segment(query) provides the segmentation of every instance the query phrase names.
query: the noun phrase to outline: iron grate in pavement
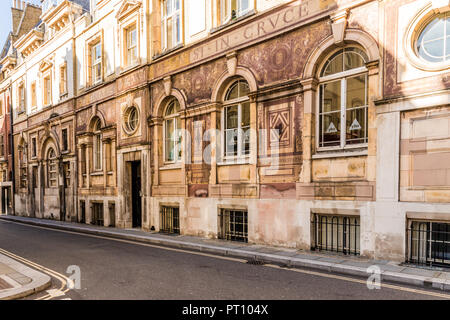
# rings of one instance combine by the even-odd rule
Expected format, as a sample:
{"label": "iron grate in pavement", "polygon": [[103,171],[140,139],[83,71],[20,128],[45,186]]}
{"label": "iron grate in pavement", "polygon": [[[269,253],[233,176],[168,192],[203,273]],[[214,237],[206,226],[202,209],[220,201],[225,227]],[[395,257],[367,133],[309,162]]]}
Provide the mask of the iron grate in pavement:
{"label": "iron grate in pavement", "polygon": [[1,278],[0,279],[0,290],[3,290],[13,288],[11,285]]}

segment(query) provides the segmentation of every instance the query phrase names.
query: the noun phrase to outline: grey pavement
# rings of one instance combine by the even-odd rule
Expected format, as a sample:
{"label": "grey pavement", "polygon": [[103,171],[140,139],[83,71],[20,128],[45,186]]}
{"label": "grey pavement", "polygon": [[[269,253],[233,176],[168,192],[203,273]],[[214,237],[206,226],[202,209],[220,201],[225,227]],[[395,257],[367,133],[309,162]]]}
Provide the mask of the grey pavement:
{"label": "grey pavement", "polygon": [[450,291],[450,269],[440,268],[427,268],[408,265],[392,261],[372,260],[356,256],[345,256],[311,252],[285,248],[229,242],[224,240],[210,239],[182,235],[178,236],[170,236],[154,232],[147,232],[139,230],[134,230],[111,228],[75,223],[14,216],[0,216],[1,220],[18,222],[26,224],[94,235],[99,235],[118,239],[122,239],[146,243],[209,253],[218,255],[243,258],[252,261],[256,260],[267,264],[275,264],[295,268],[305,268],[352,276],[367,278],[369,274],[366,268],[377,265],[381,272],[381,280],[389,282],[435,289],[446,291]]}
{"label": "grey pavement", "polygon": [[23,264],[0,253],[0,300],[10,300],[22,298],[41,291],[47,288],[51,285],[51,278],[47,275],[30,268]]}

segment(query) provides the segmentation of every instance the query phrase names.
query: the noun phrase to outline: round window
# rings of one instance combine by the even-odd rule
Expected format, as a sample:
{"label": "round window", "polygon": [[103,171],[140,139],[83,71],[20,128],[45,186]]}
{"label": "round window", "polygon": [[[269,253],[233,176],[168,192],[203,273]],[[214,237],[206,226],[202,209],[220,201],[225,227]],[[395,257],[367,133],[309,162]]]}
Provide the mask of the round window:
{"label": "round window", "polygon": [[450,60],[450,12],[445,12],[447,13],[440,14],[430,21],[421,31],[417,40],[416,47],[419,57],[429,62],[438,63]]}
{"label": "round window", "polygon": [[132,106],[127,109],[124,116],[125,130],[128,134],[133,134],[136,130],[138,126],[139,120],[139,115],[138,110],[136,107]]}

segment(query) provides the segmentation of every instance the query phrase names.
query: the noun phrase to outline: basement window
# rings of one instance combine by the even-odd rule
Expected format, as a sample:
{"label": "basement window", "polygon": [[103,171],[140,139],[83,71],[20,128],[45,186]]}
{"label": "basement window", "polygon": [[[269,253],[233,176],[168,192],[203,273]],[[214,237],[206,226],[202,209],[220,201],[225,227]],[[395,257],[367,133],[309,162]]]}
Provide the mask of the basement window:
{"label": "basement window", "polygon": [[314,214],[312,217],[312,250],[323,251],[327,251],[352,255],[360,255],[360,218],[357,216],[339,216]]}
{"label": "basement window", "polygon": [[450,223],[426,221],[410,221],[408,232],[408,245],[409,251],[408,258],[408,262],[419,265],[437,266],[450,267]]}
{"label": "basement window", "polygon": [[160,232],[164,233],[173,234],[180,234],[179,212],[179,208],[177,207],[172,207],[164,206],[162,207],[161,208],[161,215],[160,219],[161,223]]}
{"label": "basement window", "polygon": [[234,210],[222,209],[219,215],[219,239],[242,242],[248,243],[248,212],[243,210]]}

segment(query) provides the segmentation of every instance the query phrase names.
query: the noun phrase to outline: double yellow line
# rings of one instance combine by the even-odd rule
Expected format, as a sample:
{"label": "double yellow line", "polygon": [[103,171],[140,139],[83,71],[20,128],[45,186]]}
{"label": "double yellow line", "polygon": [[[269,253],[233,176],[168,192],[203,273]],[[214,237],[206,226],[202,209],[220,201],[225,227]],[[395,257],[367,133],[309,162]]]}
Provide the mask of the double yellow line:
{"label": "double yellow line", "polygon": [[[25,225],[34,228],[50,230],[55,232],[59,232],[94,238],[102,239],[142,246],[156,248],[171,251],[209,257],[217,259],[225,260],[243,263],[247,263],[247,259],[242,259],[217,255],[181,249],[166,247],[159,245],[150,244],[134,241],[114,238],[71,231],[62,230],[46,227],[29,225],[25,223],[0,220],[2,222]],[[359,279],[343,276],[327,273],[307,270],[294,268],[287,268],[270,264],[265,264],[264,267],[268,267],[288,271],[301,273],[316,276],[367,285],[367,281]],[[379,284],[383,288],[431,296],[439,298],[450,299],[450,295],[448,294],[417,289],[384,283]],[[37,265],[45,272],[52,275],[59,280],[63,284],[60,290],[61,292],[65,293],[71,289],[67,289],[62,291],[66,284],[71,282],[72,280],[56,272],[31,262],[28,263]],[[23,258],[17,257],[25,261],[29,261]],[[1,248],[0,253],[3,251]]]}
{"label": "double yellow line", "polygon": [[56,296],[62,296],[66,294],[70,289],[74,287],[73,280],[57,272],[45,267],[14,254],[10,252],[0,248],[0,253],[22,263],[23,263],[37,270],[45,273],[57,279],[62,285],[56,290],[57,294],[55,295],[47,294],[34,300],[49,300]]}
{"label": "double yellow line", "polygon": [[[288,268],[270,264],[267,264],[264,266],[278,269],[290,271],[317,276],[335,279],[339,280],[367,285],[367,280],[363,280],[359,279],[342,276],[313,271],[300,269]],[[385,288],[402,291],[419,294],[432,296],[446,299],[450,299],[450,295],[436,292],[410,288],[401,286],[393,285],[380,282],[380,288]]]}

